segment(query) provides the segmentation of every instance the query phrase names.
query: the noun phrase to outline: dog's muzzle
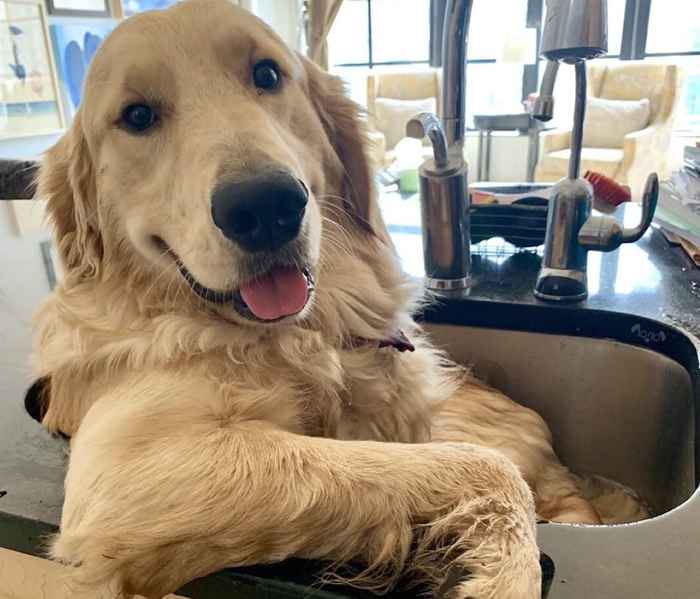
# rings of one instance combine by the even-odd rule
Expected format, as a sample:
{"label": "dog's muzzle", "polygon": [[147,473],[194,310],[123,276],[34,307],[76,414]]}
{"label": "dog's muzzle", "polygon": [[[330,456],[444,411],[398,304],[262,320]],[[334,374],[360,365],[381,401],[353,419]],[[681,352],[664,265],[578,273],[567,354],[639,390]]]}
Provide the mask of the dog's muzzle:
{"label": "dog's muzzle", "polygon": [[212,196],[212,216],[215,224],[228,239],[234,242],[243,250],[249,252],[274,252],[297,237],[300,232],[308,199],[308,191],[302,182],[288,172],[277,170],[265,170],[240,180],[225,182],[217,187]]}

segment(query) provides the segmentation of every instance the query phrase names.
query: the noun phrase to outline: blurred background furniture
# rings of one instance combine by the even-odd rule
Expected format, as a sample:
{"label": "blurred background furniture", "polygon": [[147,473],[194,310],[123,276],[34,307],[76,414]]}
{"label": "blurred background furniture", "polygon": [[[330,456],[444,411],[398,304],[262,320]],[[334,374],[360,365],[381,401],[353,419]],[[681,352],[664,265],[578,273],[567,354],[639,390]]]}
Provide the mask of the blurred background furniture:
{"label": "blurred background furniture", "polygon": [[433,112],[439,115],[440,109],[438,103],[441,87],[440,69],[428,69],[419,71],[372,73],[367,77],[367,114],[371,147],[371,157],[378,167],[388,166],[394,161],[396,144],[405,136],[405,126],[409,119],[419,112]]}
{"label": "blurred background furniture", "polygon": [[527,170],[524,181],[533,181],[535,169],[538,160],[539,148],[539,133],[546,128],[546,124],[536,120],[527,111],[519,114],[502,114],[474,115],[474,127],[479,133],[477,169],[477,180],[483,182],[490,182],[491,142],[491,132],[496,131],[518,131],[521,135],[529,136],[528,149]]}
{"label": "blurred background furniture", "polygon": [[[592,170],[613,178],[619,183],[629,185],[632,189],[633,198],[638,199],[648,174],[654,170],[662,177],[667,175],[666,161],[671,138],[674,115],[680,93],[681,79],[678,66],[669,64],[634,61],[611,64],[600,61],[588,67],[588,93],[591,100],[601,99],[617,101],[649,100],[649,111],[648,124],[639,130],[629,132],[607,146],[587,145],[586,132],[618,126],[611,117],[606,118],[600,117],[602,122],[595,122],[596,114],[604,115],[605,110],[587,110],[581,166],[581,171]],[[571,130],[558,129],[543,134],[541,157],[536,169],[535,180],[543,182],[556,181],[566,176],[570,152]]]}

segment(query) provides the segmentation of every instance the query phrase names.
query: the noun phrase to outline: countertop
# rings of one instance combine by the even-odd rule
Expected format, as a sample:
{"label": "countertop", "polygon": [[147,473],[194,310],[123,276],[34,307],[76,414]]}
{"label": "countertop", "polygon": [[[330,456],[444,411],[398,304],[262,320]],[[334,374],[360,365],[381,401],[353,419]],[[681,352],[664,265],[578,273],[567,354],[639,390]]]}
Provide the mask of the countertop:
{"label": "countertop", "polygon": [[[52,438],[23,411],[23,396],[31,381],[28,363],[30,348],[30,328],[28,315],[49,292],[46,281],[28,277],[26,268],[14,267],[39,256],[38,249],[29,241],[15,244],[11,261],[6,255],[0,262],[4,271],[0,272],[0,327],[4,345],[0,368],[0,540],[0,546],[34,554],[41,554],[43,536],[57,528],[60,516],[65,457],[64,441]],[[659,321],[685,330],[700,349],[700,272],[681,250],[670,246],[660,232],[651,229],[639,242],[607,254],[593,253],[589,255],[589,299],[577,305],[580,310],[609,310],[634,314]],[[502,302],[531,305],[542,303],[531,295],[541,258],[537,251],[514,252],[506,244],[492,240],[472,248],[473,286],[464,294],[479,302]],[[422,276],[422,253],[419,224],[419,207],[416,197],[403,197],[394,192],[382,195],[382,208],[406,271],[415,276]],[[209,582],[200,586],[196,596],[214,596],[206,593],[205,587],[214,588],[223,575],[208,576]],[[638,216],[637,206],[629,206],[620,214],[633,223]],[[247,580],[254,585],[254,572],[238,578],[239,585]],[[23,293],[23,301],[12,299],[19,288]]]}
{"label": "countertop", "polygon": [[[700,338],[700,269],[695,266],[681,248],[670,245],[659,231],[653,228],[636,244],[626,244],[616,251],[607,253],[588,252],[588,279],[589,297],[583,302],[565,305],[587,310],[602,310],[617,311],[649,318],[677,327],[694,336],[696,341]],[[532,305],[558,305],[536,299],[532,292],[541,262],[542,248],[516,251],[511,245],[499,239],[492,239],[472,247],[472,269],[473,279],[470,289],[459,293],[474,300],[505,302]],[[405,269],[411,275],[421,278],[424,274],[422,252],[420,241],[420,207],[416,195],[406,197],[396,193],[388,193],[382,197],[382,210]],[[629,227],[639,223],[640,207],[634,203],[620,206],[614,215]]]}

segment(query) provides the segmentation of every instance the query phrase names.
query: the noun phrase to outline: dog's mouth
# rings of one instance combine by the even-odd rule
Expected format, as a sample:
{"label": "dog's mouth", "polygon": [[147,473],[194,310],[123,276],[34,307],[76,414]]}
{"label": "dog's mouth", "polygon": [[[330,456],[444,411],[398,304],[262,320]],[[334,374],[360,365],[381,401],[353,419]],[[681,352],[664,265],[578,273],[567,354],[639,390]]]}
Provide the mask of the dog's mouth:
{"label": "dog's mouth", "polygon": [[249,320],[268,323],[276,322],[301,313],[308,304],[314,292],[315,284],[309,267],[300,267],[288,264],[277,264],[272,266],[264,273],[241,284],[238,289],[228,290],[215,290],[201,284],[191,273],[177,254],[161,238],[155,238],[157,242],[175,262],[180,273],[195,294],[210,303],[231,306],[241,316]]}

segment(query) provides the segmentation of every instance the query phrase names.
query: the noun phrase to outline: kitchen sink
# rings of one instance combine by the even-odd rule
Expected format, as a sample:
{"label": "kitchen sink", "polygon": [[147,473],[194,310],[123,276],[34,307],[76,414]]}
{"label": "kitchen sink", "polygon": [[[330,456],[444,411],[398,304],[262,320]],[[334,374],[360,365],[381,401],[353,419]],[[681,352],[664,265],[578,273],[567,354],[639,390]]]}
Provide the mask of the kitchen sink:
{"label": "kitchen sink", "polygon": [[463,326],[433,324],[426,327],[433,341],[459,363],[472,366],[477,376],[521,404],[533,409],[543,417],[552,430],[556,452],[562,461],[577,473],[595,473],[625,484],[637,491],[657,514],[667,512],[688,500],[695,488],[694,456],[695,442],[694,403],[692,383],[689,372],[676,361],[646,348],[632,346],[613,340]]}
{"label": "kitchen sink", "polygon": [[462,298],[445,298],[427,309],[423,317],[425,327],[436,344],[458,362],[472,366],[476,374],[520,403],[537,411],[551,427],[555,449],[562,461],[577,473],[593,473],[613,479],[636,490],[654,509],[651,519],[617,526],[592,526],[540,523],[538,537],[541,550],[553,559],[556,568],[549,599],[591,599],[687,598],[700,596],[700,558],[696,555],[700,541],[699,440],[700,428],[700,394],[697,341],[677,329],[651,319],[621,313],[571,307],[513,304]]}

